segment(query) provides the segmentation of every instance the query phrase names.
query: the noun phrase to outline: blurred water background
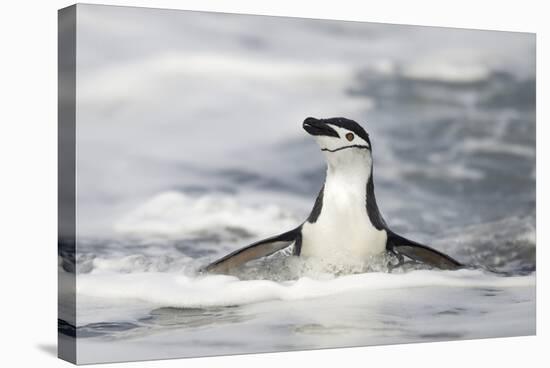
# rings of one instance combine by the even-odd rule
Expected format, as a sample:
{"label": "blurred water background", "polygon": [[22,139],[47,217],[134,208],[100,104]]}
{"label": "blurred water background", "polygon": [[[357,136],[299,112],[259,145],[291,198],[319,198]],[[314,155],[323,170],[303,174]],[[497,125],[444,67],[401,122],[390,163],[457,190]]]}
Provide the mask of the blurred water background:
{"label": "blurred water background", "polygon": [[[318,20],[83,5],[77,5],[77,255],[60,252],[60,279],[77,272],[77,314],[78,356],[80,362],[127,360],[522,335],[535,333],[535,36],[530,34]],[[198,276],[197,269],[220,256],[256,240],[293,228],[307,217],[324,177],[324,160],[315,143],[300,127],[306,116],[324,117],[343,116],[360,122],[370,134],[373,146],[375,185],[379,206],[390,227],[410,238],[429,244],[476,268],[452,272],[422,270],[334,275],[303,261],[282,256],[259,262],[232,276]]]}

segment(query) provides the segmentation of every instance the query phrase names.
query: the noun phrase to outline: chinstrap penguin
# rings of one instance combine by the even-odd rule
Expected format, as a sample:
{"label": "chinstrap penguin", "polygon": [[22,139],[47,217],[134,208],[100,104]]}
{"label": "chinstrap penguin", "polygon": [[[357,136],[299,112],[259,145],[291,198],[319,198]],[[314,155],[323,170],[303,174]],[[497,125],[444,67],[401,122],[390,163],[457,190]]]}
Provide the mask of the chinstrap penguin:
{"label": "chinstrap penguin", "polygon": [[318,119],[310,117],[303,122],[303,129],[315,138],[325,157],[327,165],[326,178],[308,218],[296,228],[278,235],[259,241],[238,250],[208,265],[204,271],[216,273],[225,273],[249,261],[270,255],[292,245],[294,256],[313,257],[338,263],[355,262],[388,252],[394,255],[401,264],[407,261],[423,263],[437,268],[451,270],[464,266],[454,259],[434,249],[398,235],[389,228],[378,209],[374,191],[372,148],[368,133],[355,121],[343,118]]}

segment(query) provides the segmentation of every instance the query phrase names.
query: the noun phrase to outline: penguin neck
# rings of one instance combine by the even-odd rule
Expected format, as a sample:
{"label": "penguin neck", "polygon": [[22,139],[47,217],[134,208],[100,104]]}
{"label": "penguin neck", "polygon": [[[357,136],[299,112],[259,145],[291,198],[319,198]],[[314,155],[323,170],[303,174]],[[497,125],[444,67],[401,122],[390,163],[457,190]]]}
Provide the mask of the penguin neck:
{"label": "penguin neck", "polygon": [[366,184],[372,176],[372,159],[369,151],[353,149],[347,149],[336,152],[329,152],[325,153],[327,165],[326,180],[326,184],[336,184],[333,189],[341,191],[346,191],[355,192],[349,194],[365,194]]}

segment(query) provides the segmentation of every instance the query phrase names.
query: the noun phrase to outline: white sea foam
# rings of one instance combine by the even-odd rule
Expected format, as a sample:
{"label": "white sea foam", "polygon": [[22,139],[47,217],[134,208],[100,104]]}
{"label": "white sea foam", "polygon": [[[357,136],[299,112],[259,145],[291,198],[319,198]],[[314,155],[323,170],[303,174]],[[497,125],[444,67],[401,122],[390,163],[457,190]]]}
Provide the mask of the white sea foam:
{"label": "white sea foam", "polygon": [[471,270],[449,271],[434,271],[418,270],[403,274],[371,273],[341,276],[327,280],[321,280],[304,277],[294,281],[278,282],[263,280],[241,280],[234,276],[213,275],[194,277],[171,273],[141,273],[117,274],[107,273],[78,275],[77,290],[79,295],[116,299],[137,300],[146,301],[156,306],[187,308],[239,305],[274,300],[299,300],[327,296],[347,292],[367,292],[371,290],[420,288],[424,287],[469,288],[496,287],[500,288],[515,287],[531,287],[535,285],[535,275],[516,277],[502,277]]}
{"label": "white sea foam", "polygon": [[264,205],[250,206],[242,204],[233,196],[218,194],[199,196],[192,196],[180,192],[170,191],[156,195],[121,218],[115,225],[115,230],[121,233],[135,235],[151,235],[174,236],[208,232],[223,235],[224,232],[233,232],[238,231],[260,236],[267,236],[283,229],[291,229],[299,223],[297,218],[291,213],[275,205]]}
{"label": "white sea foam", "polygon": [[461,149],[467,152],[495,153],[502,154],[506,154],[524,157],[528,159],[534,158],[536,153],[534,146],[523,145],[500,141],[495,139],[481,139],[469,138],[464,140]]}
{"label": "white sea foam", "polygon": [[[217,83],[221,94],[228,89],[240,91],[239,84],[253,83],[268,92],[274,88],[291,91],[298,88],[303,92],[312,92],[317,88],[331,86],[335,89],[340,90],[353,79],[353,71],[348,65],[340,63],[326,63],[292,62],[282,59],[275,59],[244,57],[238,54],[172,52],[159,54],[136,63],[128,63],[107,68],[83,77],[80,84],[80,98],[86,103],[106,102],[104,96],[126,100],[130,96],[135,99],[150,99],[150,89],[174,88],[172,84],[165,84],[166,80],[181,80],[193,83]],[[343,95],[339,90],[338,95]]]}
{"label": "white sea foam", "polygon": [[478,64],[466,64],[443,62],[438,62],[431,59],[409,64],[403,69],[402,74],[407,77],[412,79],[427,80],[436,80],[453,83],[470,83],[486,79],[490,74],[490,69]]}

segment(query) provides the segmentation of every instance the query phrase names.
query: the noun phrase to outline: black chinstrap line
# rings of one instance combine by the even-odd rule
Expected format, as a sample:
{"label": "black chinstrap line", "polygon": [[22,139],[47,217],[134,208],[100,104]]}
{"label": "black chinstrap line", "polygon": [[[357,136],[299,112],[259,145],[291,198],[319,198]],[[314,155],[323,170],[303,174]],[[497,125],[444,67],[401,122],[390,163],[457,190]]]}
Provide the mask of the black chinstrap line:
{"label": "black chinstrap line", "polygon": [[370,147],[365,145],[353,145],[349,146],[346,146],[331,150],[327,148],[322,148],[321,151],[335,152],[348,148],[353,148],[368,149],[366,150],[370,149]]}

